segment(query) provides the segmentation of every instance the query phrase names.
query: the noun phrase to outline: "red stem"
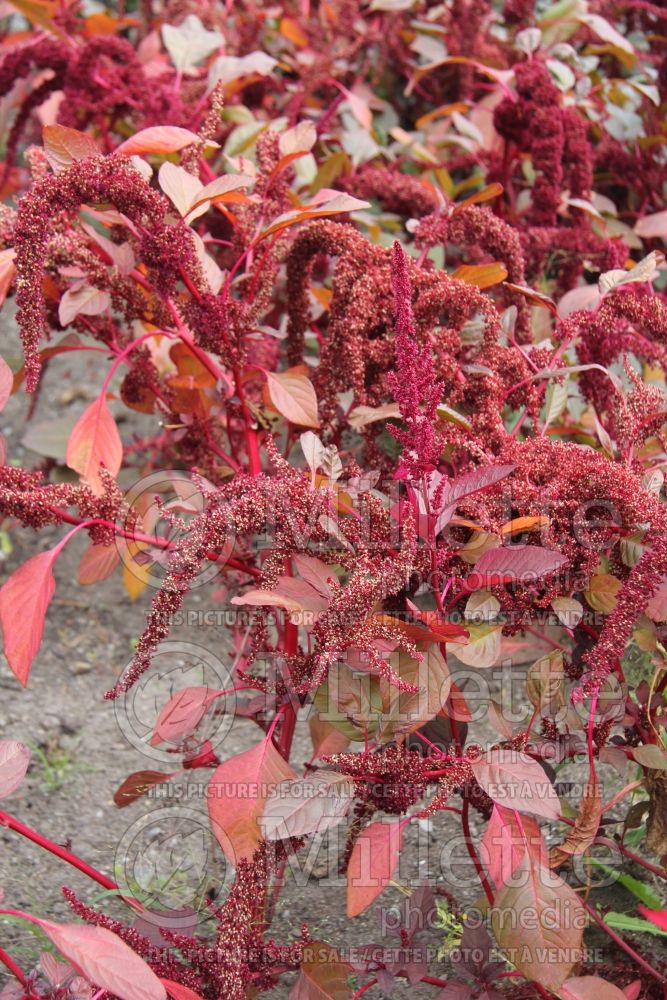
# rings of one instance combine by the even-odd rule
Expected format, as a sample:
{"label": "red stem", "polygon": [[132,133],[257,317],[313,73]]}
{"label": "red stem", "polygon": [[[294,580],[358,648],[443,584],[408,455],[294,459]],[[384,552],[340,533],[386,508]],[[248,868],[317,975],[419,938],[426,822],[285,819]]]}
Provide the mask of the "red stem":
{"label": "red stem", "polygon": [[[60,845],[55,843],[21,822],[17,819],[4,811],[0,811],[0,824],[5,826],[41,847],[74,867],[106,889],[120,893],[119,887],[113,881],[83,860]],[[141,906],[133,900],[125,899],[127,903],[137,909],[142,910]]]}
{"label": "red stem", "polygon": [[667,979],[656,970],[616,933],[603,919],[592,906],[582,899],[581,902],[584,907],[598,924],[619,947],[623,950],[641,967],[650,975],[663,984],[667,982]]}
{"label": "red stem", "polygon": [[21,984],[29,995],[32,995],[30,989],[26,975],[21,968],[7,952],[0,948],[0,960]]}
{"label": "red stem", "polygon": [[[116,534],[129,540],[142,542],[162,548],[170,550],[174,548],[174,543],[161,537],[148,535],[138,532],[129,532],[112,522],[101,518],[89,519],[78,518],[59,508],[49,507],[50,511],[59,517],[62,522],[74,525],[103,525],[114,530]],[[229,557],[224,563],[232,569],[240,571],[257,578],[261,576],[260,571],[254,567],[247,566],[235,559]],[[210,551],[206,554],[206,558],[213,562],[217,562],[221,554]]]}

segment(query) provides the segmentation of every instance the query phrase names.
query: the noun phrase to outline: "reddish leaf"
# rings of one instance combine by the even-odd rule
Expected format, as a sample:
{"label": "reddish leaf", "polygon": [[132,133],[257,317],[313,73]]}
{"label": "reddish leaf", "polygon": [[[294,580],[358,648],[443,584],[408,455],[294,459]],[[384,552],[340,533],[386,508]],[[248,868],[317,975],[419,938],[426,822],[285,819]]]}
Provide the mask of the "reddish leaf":
{"label": "reddish leaf", "polygon": [[555,302],[548,296],[532,288],[515,284],[511,282],[505,282],[505,287],[510,290],[524,297],[533,305],[548,309],[554,315],[558,315],[558,308]]}
{"label": "reddish leaf", "polygon": [[491,913],[492,925],[498,946],[505,952],[510,962],[529,979],[537,982],[554,993],[558,991],[571,971],[583,957],[581,945],[586,918],[586,912],[573,889],[547,868],[535,864],[527,853],[509,884],[504,884],[495,897]]}
{"label": "reddish leaf", "polygon": [[202,1000],[199,994],[182,984],[178,983],[166,978],[160,977],[160,981],[165,987],[169,995],[175,1000]]}
{"label": "reddish leaf", "polygon": [[626,994],[615,985],[597,976],[583,976],[570,978],[563,985],[560,992],[563,1000],[627,1000]]}
{"label": "reddish leaf", "polygon": [[314,427],[319,427],[318,408],[317,399],[314,388],[310,380],[305,375],[299,374],[284,373],[276,374],[268,372],[267,377],[268,392],[273,405],[279,413],[292,423],[299,426]]}
{"label": "reddish leaf", "polygon": [[267,738],[252,748],[222,763],[212,775],[207,792],[209,814],[213,827],[213,831],[229,861],[235,865],[242,859],[249,859],[262,841],[260,822],[268,792],[270,786],[295,777],[294,772],[275,747],[271,738]]}
{"label": "reddish leaf", "polygon": [[298,977],[289,994],[289,1000],[349,1000],[353,992],[348,980],[353,973],[353,967],[342,960],[331,946],[318,942],[312,942],[305,949]]}
{"label": "reddish leaf", "polygon": [[516,545],[509,547],[501,546],[485,551],[476,564],[474,573],[470,574],[467,581],[468,585],[476,589],[480,587],[496,585],[500,583],[513,582],[532,583],[551,573],[558,571],[568,562],[567,557],[560,553],[537,546],[527,545]]}
{"label": "reddish leaf", "polygon": [[60,551],[56,548],[39,554],[31,558],[14,572],[0,590],[0,623],[3,632],[5,656],[12,670],[22,685],[26,687],[32,662],[41,644],[46,612],[54,592],[55,584],[52,567]]}
{"label": "reddish leaf", "polygon": [[121,1000],[166,1000],[166,990],[151,968],[126,944],[114,933],[105,928],[80,924],[73,925],[53,923],[49,921],[31,918],[45,932],[55,946],[80,974],[100,989],[104,989]]}
{"label": "reddish leaf", "polygon": [[495,804],[481,843],[480,855],[494,884],[498,888],[509,881],[526,853],[529,852],[535,863],[548,868],[548,848],[537,823],[532,817],[524,816],[519,824],[516,811]]}
{"label": "reddish leaf", "polygon": [[359,210],[371,207],[369,203],[341,193],[320,191],[319,195],[325,196],[320,204],[312,203],[299,209],[285,213],[276,219],[258,238],[258,242],[268,236],[300,222]]}
{"label": "reddish leaf", "polygon": [[166,773],[146,770],[135,772],[128,776],[117,789],[113,797],[114,803],[120,808],[125,807],[143,796],[154,786],[165,782],[173,778],[173,773]]}
{"label": "reddish leaf", "polygon": [[73,162],[93,156],[100,156],[101,152],[92,138],[88,135],[75,129],[56,124],[43,127],[43,134],[44,151],[50,166],[57,173],[71,166]]}
{"label": "reddish leaf", "polygon": [[90,585],[104,580],[111,576],[120,560],[120,554],[116,545],[91,544],[82,556],[79,566],[79,584],[84,585]]}
{"label": "reddish leaf", "polygon": [[383,890],[391,880],[398,863],[403,840],[403,821],[376,821],[365,828],[356,840],[347,869],[347,915],[352,918],[363,912]]}
{"label": "reddish leaf", "polygon": [[21,784],[25,776],[30,760],[30,750],[23,744],[17,741],[3,739],[0,743],[0,800],[12,794]]}
{"label": "reddish leaf", "polygon": [[516,466],[509,464],[504,465],[500,464],[481,467],[447,482],[443,492],[441,510],[437,522],[437,530],[441,531],[451,519],[459,502],[466,497],[481,492],[490,488],[500,481],[508,477],[514,470]]}
{"label": "reddish leaf", "polygon": [[347,813],[354,798],[354,784],[349,778],[334,771],[321,770],[311,773],[306,778],[280,784],[268,795],[261,823],[264,836],[267,840],[277,840],[298,837],[313,833],[321,833],[341,822]]}
{"label": "reddish leaf", "polygon": [[150,153],[165,154],[179,151],[187,146],[199,142],[199,138],[196,134],[185,128],[174,126],[153,126],[141,130],[117,147],[116,153],[125,156],[140,155]]}
{"label": "reddish leaf", "polygon": [[67,466],[79,473],[82,479],[96,495],[100,495],[105,491],[100,476],[100,466],[104,465],[112,476],[116,476],[121,466],[123,451],[118,428],[102,393],[82,414],[72,430],[68,441],[66,457]]}
{"label": "reddish leaf", "polygon": [[541,765],[527,754],[512,750],[494,749],[486,753],[471,765],[475,777],[480,785],[493,800],[505,808],[529,813],[551,819],[559,818],[561,810],[557,794]]}
{"label": "reddish leaf", "polygon": [[596,781],[586,785],[574,827],[570,828],[565,841],[552,849],[550,862],[552,867],[557,867],[567,861],[571,856],[584,853],[591,845],[597,834],[602,814],[602,799],[600,787]]}
{"label": "reddish leaf", "polygon": [[313,749],[313,759],[317,759],[330,754],[343,752],[349,744],[349,738],[332,726],[330,722],[320,717],[319,713],[313,712],[309,719],[309,726]]}
{"label": "reddish leaf", "polygon": [[667,910],[659,910],[661,911],[652,910],[645,906],[641,905],[638,908],[642,915],[662,930],[667,931]]}
{"label": "reddish leaf", "polygon": [[58,313],[60,323],[64,327],[73,321],[78,315],[101,315],[111,304],[111,294],[86,284],[66,290],[60,301]]}
{"label": "reddish leaf", "polygon": [[192,734],[203,717],[211,703],[218,697],[219,692],[204,686],[195,686],[180,690],[171,697],[160,713],[152,736],[149,743],[155,746],[162,742],[175,744]]}

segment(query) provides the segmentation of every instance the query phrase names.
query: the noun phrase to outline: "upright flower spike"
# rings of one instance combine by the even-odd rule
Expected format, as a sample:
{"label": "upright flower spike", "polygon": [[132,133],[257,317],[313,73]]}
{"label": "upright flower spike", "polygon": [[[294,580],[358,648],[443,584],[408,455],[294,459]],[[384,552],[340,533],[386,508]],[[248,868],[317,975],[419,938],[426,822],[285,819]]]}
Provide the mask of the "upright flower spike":
{"label": "upright flower spike", "polygon": [[429,343],[420,343],[416,332],[412,304],[412,289],[406,256],[399,242],[395,240],[392,251],[392,282],[395,306],[395,332],[394,345],[397,371],[388,374],[388,385],[400,407],[401,416],[407,425],[406,431],[390,428],[391,432],[404,446],[403,465],[411,478],[416,479],[437,464],[442,448],[442,441],[436,432],[437,408],[441,400],[442,386],[437,380]]}

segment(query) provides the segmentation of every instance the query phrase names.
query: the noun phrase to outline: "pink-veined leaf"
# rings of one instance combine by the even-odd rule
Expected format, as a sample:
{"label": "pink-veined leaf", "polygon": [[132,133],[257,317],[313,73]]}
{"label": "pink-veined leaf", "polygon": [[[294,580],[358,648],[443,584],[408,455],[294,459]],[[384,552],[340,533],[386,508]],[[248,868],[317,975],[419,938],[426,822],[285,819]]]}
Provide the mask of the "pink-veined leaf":
{"label": "pink-veined leaf", "polygon": [[52,569],[59,552],[57,547],[32,557],[12,574],[0,590],[0,623],[3,632],[5,656],[12,670],[22,685],[26,687],[32,662],[41,644],[46,612],[54,592],[55,582]]}
{"label": "pink-veined leaf", "polygon": [[[356,211],[370,207],[368,202],[359,200],[350,195],[337,193],[327,192],[321,203],[316,203],[314,199],[310,205],[306,205],[299,209],[292,210],[280,216],[265,230],[258,236],[258,241],[283,229],[303,221]],[[325,192],[321,191],[317,194],[321,195]]]}
{"label": "pink-veined leaf", "polygon": [[397,867],[402,846],[404,821],[394,820],[384,820],[373,823],[364,829],[356,841],[349,862],[347,872],[347,917],[357,916],[366,909],[390,882]]}
{"label": "pink-veined leaf", "polygon": [[102,250],[123,276],[130,274],[136,263],[135,256],[129,241],[118,244],[109,239],[100,233],[91,225],[84,222],[80,222],[81,227]]}
{"label": "pink-veined leaf", "polygon": [[223,203],[228,200],[238,200],[238,189],[246,188],[254,183],[254,178],[245,174],[226,174],[217,178],[201,188],[201,189],[192,200],[187,214],[190,221],[195,217],[193,213],[203,206],[207,207],[209,203]]}
{"label": "pink-veined leaf", "polygon": [[348,737],[335,728],[330,722],[320,716],[319,712],[312,712],[309,721],[309,727],[313,748],[313,759],[318,759],[329,754],[340,753],[347,749],[350,741]]}
{"label": "pink-veined leaf", "polygon": [[568,562],[567,557],[560,553],[537,546],[527,545],[501,546],[490,549],[483,553],[475,565],[475,572],[469,575],[467,583],[472,587],[490,586],[496,584],[510,582],[532,583],[553,572],[560,570]]}
{"label": "pink-veined leaf", "polygon": [[267,383],[268,391],[272,404],[281,415],[295,425],[316,428],[320,426],[317,399],[314,388],[310,380],[305,375],[289,373],[275,373],[267,372]]}
{"label": "pink-veined leaf", "polygon": [[249,859],[262,841],[260,822],[269,788],[273,784],[295,778],[294,772],[275,747],[271,738],[267,738],[250,749],[223,762],[213,773],[207,790],[208,808],[214,834],[229,861],[235,865],[242,859]]}
{"label": "pink-veined leaf", "polygon": [[587,916],[579,898],[571,887],[547,868],[537,864],[527,852],[510,881],[502,886],[495,896],[492,909],[492,926],[497,943],[512,964],[529,979],[556,993],[582,957],[582,938]]}
{"label": "pink-veined leaf", "polygon": [[161,711],[150,740],[151,746],[156,746],[162,742],[176,744],[192,734],[214,700],[220,695],[219,691],[211,689],[205,686],[194,686],[180,690],[173,695]]}
{"label": "pink-veined leaf", "polygon": [[82,479],[96,495],[102,495],[104,489],[100,476],[100,466],[103,465],[112,476],[116,476],[121,466],[123,451],[122,444],[116,423],[107,404],[104,392],[82,413],[72,430],[67,444],[66,461],[68,467],[79,473]]}
{"label": "pink-veined leaf", "polygon": [[329,581],[337,579],[333,568],[317,558],[301,553],[294,556],[293,561],[304,581],[317,591],[323,597],[329,599],[332,595],[332,588]]}
{"label": "pink-veined leaf", "polygon": [[44,931],[58,950],[78,972],[97,987],[105,990],[122,1000],[166,1000],[166,989],[146,962],[114,933],[105,928],[80,924],[60,924],[32,917],[32,921]]}
{"label": "pink-veined leaf", "polygon": [[[483,466],[468,473],[463,474],[449,481],[446,485],[442,494],[442,500],[441,511],[437,520],[436,532],[441,531],[450,520],[454,513],[457,505],[466,497],[481,492],[490,488],[500,481],[508,477],[515,470],[515,465],[510,464]],[[440,477],[434,474],[431,478],[429,492],[434,493],[440,481]]]}
{"label": "pink-veined leaf", "polygon": [[560,993],[563,1000],[627,1000],[626,994],[618,987],[608,981],[596,976],[582,976],[569,979],[562,985]]}
{"label": "pink-veined leaf", "polygon": [[45,154],[49,164],[55,173],[59,173],[72,165],[74,161],[96,156],[102,156],[101,151],[91,136],[77,130],[57,124],[45,126],[42,133]]}
{"label": "pink-veined leaf", "polygon": [[30,750],[21,742],[10,740],[1,740],[0,745],[0,800],[12,794],[21,784],[25,776],[30,760]]}
{"label": "pink-veined leaf", "polygon": [[321,770],[313,772],[305,778],[282,783],[270,792],[267,798],[261,822],[262,829],[265,839],[273,841],[323,832],[341,822],[347,813],[354,798],[354,783],[346,776],[334,771]]}
{"label": "pink-veined leaf", "polygon": [[59,305],[58,316],[60,322],[63,327],[68,325],[79,315],[100,315],[111,305],[111,298],[109,293],[86,284],[82,284],[77,287],[67,289],[61,298]]}
{"label": "pink-veined leaf", "polygon": [[49,952],[41,952],[39,960],[39,965],[41,970],[52,987],[59,987],[71,976],[74,971],[69,963],[59,961]]}
{"label": "pink-veined leaf", "polygon": [[116,153],[128,157],[133,155],[154,154],[166,154],[176,152],[199,141],[197,134],[187,129],[176,126],[152,126],[141,130],[117,147]]}
{"label": "pink-veined leaf", "polygon": [[494,803],[493,810],[480,844],[480,856],[494,884],[498,888],[510,879],[521,863],[524,855],[528,852],[535,863],[545,867],[549,867],[549,851],[536,820],[531,816],[523,816],[520,824],[517,818],[517,812]]}
{"label": "pink-veined leaf", "polygon": [[494,803],[492,814],[480,844],[480,856],[485,865],[494,884],[498,888],[509,880],[519,865],[526,852],[530,853],[536,863],[548,868],[549,858],[547,845],[535,819],[528,816],[523,817],[520,825],[515,811]]}
{"label": "pink-veined leaf", "polygon": [[[256,590],[251,590],[242,595],[232,597],[231,604],[242,605],[272,607],[281,607],[290,613],[290,621],[293,617],[297,622],[303,613],[307,609],[304,603],[305,588],[309,586],[302,581],[293,581],[297,584],[301,584],[302,592],[298,594],[287,592]],[[317,610],[324,610],[326,602],[310,587],[308,596],[312,599],[307,603],[311,604],[317,599],[319,603]]]}
{"label": "pink-veined leaf", "polygon": [[84,585],[91,585],[109,578],[116,568],[120,560],[120,552],[116,545],[91,544],[84,553],[79,564],[79,584]]}
{"label": "pink-veined leaf", "polygon": [[471,764],[473,774],[480,785],[493,801],[506,808],[536,815],[551,819],[557,819],[561,811],[559,800],[554,788],[541,765],[526,753],[507,749],[492,749]]}

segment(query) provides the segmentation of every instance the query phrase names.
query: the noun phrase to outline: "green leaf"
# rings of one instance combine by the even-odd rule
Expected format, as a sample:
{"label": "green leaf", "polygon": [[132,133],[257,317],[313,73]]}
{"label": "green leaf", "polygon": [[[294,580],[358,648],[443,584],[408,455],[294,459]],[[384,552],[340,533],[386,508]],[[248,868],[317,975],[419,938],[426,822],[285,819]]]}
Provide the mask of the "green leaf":
{"label": "green leaf", "polygon": [[650,908],[653,909],[662,909],[664,904],[663,899],[649,885],[630,875],[625,873],[618,873],[616,869],[593,857],[589,857],[590,861],[609,875],[615,876],[615,881],[624,887],[634,896]]}
{"label": "green leaf", "polygon": [[638,933],[650,933],[660,936],[667,937],[667,932],[661,930],[655,925],[649,921],[631,915],[615,912],[610,912],[604,915],[604,921],[611,927],[616,930]]}

